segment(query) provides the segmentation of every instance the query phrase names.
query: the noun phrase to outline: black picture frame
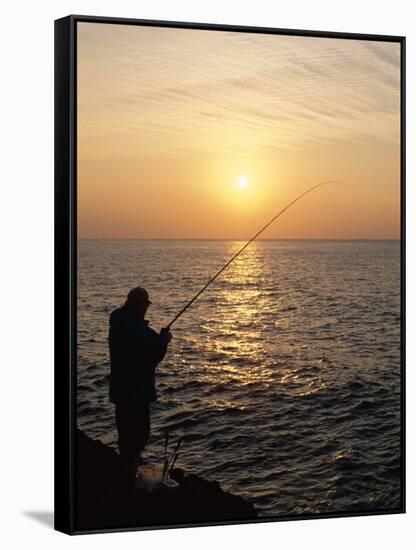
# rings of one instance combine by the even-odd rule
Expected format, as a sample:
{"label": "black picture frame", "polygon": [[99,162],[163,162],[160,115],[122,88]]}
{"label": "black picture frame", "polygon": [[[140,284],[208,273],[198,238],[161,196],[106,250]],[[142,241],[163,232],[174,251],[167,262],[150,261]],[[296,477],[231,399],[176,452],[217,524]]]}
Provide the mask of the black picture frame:
{"label": "black picture frame", "polygon": [[319,518],[405,513],[405,341],[406,261],[405,209],[406,203],[405,191],[406,133],[405,93],[406,62],[405,57],[406,38],[402,36],[394,36],[242,26],[104,17],[70,15],[55,21],[55,236],[55,369],[54,373],[55,409],[55,529],[71,535],[88,533],[203,526],[242,523],[263,523],[271,521],[314,519],[312,515],[286,516],[239,521],[192,523],[176,525],[140,526],[89,530],[79,529],[76,524],[77,495],[76,440],[76,389],[77,351],[76,347],[77,319],[76,299],[77,291],[76,277],[77,271],[77,121],[77,24],[90,22],[108,24],[186,29],[217,30],[236,32],[308,37],[337,38],[352,40],[395,42],[400,44],[401,58],[400,70],[401,80],[401,153],[400,194],[401,234],[401,467],[401,505],[398,509],[351,513],[320,513]]}

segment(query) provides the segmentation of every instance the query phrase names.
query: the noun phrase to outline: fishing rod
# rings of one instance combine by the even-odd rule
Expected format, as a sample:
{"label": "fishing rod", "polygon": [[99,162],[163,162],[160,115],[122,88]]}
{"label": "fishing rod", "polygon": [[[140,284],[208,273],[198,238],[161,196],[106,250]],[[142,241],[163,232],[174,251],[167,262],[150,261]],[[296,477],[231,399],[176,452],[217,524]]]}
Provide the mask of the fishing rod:
{"label": "fishing rod", "polygon": [[208,287],[251,243],[262,233],[279,217],[293,205],[305,196],[318,188],[325,185],[332,184],[343,184],[342,182],[334,181],[324,181],[314,186],[303,193],[296,198],[280,211],[265,225],[248,241],[244,245],[244,246],[235,253],[227,262],[200,290],[179,312],[167,326],[168,330],[179,318],[196,300]]}
{"label": "fishing rod", "polygon": [[170,431],[166,430],[165,435],[164,455],[163,466],[163,471],[162,476],[164,479],[165,475],[165,474],[168,468],[168,462],[167,452],[169,440],[169,432]]}
{"label": "fishing rod", "polygon": [[183,437],[178,440],[178,441],[173,454],[172,459],[170,463],[170,467],[169,467],[167,472],[169,477],[170,477],[172,473],[177,460],[179,456],[179,451],[181,444],[183,440]]}

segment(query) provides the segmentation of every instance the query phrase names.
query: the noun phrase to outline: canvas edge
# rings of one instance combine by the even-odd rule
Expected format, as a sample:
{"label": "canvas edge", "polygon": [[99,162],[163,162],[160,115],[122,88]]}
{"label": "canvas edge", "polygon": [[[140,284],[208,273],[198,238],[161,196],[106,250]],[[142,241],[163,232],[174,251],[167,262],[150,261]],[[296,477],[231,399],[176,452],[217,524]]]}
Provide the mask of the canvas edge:
{"label": "canvas edge", "polygon": [[74,188],[75,176],[74,172],[75,118],[74,83],[75,68],[74,49],[74,18],[66,17],[55,21],[54,26],[54,263],[54,457],[54,526],[56,530],[69,534],[74,532],[74,431],[75,418],[74,411],[76,365],[73,351],[75,338],[74,327],[74,313],[76,309],[76,302],[73,298],[75,265],[73,245],[74,239]]}

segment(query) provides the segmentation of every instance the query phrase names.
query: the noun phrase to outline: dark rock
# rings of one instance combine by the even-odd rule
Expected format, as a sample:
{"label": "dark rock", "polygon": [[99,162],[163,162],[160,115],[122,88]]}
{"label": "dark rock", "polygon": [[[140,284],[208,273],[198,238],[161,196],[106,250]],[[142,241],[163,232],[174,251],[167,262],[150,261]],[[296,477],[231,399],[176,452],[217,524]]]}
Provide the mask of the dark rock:
{"label": "dark rock", "polygon": [[258,516],[252,504],[239,497],[223,491],[218,482],[209,482],[193,474],[187,475],[179,468],[175,469],[172,476],[181,486],[171,494],[154,494],[134,496],[128,491],[123,476],[118,454],[100,442],[92,440],[82,432],[78,430],[77,447],[77,505],[76,530],[114,529],[132,527],[149,527],[182,525],[194,523],[216,523],[254,519]]}

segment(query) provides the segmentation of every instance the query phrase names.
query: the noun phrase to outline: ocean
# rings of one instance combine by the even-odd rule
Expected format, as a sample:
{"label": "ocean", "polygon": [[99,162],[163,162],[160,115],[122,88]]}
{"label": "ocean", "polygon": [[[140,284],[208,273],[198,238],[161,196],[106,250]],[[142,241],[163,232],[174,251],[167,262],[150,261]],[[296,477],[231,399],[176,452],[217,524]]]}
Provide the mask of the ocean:
{"label": "ocean", "polygon": [[[164,432],[169,429],[172,440],[185,436],[178,464],[187,472],[220,482],[222,487],[253,502],[261,517],[397,509],[401,506],[400,481],[400,407],[401,383],[400,350],[400,241],[299,241],[263,241],[253,242],[172,327],[173,341],[157,372],[158,399],[152,406],[152,433],[144,455],[146,462],[162,464]],[[239,241],[146,240],[82,240],[78,242],[78,338],[77,425],[90,436],[118,449],[113,406],[108,400],[109,358],[107,343],[109,313],[123,304],[130,287],[145,286],[153,303],[146,316],[156,331],[165,326],[208,280],[244,243]]]}

